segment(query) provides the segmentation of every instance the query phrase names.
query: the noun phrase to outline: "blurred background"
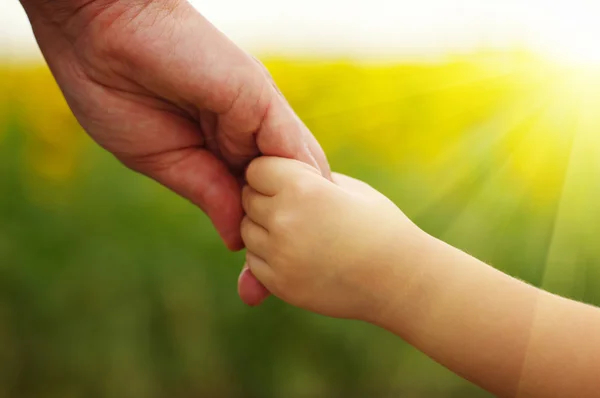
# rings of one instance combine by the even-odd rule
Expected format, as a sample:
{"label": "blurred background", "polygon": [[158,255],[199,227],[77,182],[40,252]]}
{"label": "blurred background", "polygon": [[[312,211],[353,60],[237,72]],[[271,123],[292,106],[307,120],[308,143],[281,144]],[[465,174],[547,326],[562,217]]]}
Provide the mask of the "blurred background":
{"label": "blurred background", "polygon": [[[393,336],[367,324],[323,318],[298,310],[271,299],[260,308],[247,309],[236,296],[236,281],[244,256],[227,252],[202,212],[158,185],[125,169],[91,142],[72,117],[39,54],[17,0],[0,0],[0,398],[153,397],[275,398],[352,397],[489,397]],[[600,77],[599,10],[595,1],[368,0],[354,1],[197,0],[196,7],[234,40],[264,61],[292,105],[323,145],[335,170],[363,179],[387,195],[425,230],[519,278],[556,293],[600,305]]]}

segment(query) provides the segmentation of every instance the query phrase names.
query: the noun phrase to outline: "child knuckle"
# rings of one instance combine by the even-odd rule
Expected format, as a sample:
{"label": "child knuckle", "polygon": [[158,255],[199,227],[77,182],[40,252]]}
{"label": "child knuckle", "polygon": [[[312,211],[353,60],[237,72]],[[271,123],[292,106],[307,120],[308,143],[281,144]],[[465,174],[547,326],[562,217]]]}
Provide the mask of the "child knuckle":
{"label": "child knuckle", "polygon": [[289,227],[292,222],[292,218],[289,212],[281,210],[275,210],[271,215],[271,225],[275,230],[280,232],[284,232],[289,229]]}
{"label": "child knuckle", "polygon": [[250,220],[247,216],[242,219],[242,221],[240,227],[240,233],[243,240],[246,241],[250,237],[251,233],[251,224]]}
{"label": "child knuckle", "polygon": [[306,178],[302,179],[298,179],[292,183],[292,191],[295,197],[300,198],[309,198],[313,197],[317,195],[319,190],[319,184],[313,179]]}

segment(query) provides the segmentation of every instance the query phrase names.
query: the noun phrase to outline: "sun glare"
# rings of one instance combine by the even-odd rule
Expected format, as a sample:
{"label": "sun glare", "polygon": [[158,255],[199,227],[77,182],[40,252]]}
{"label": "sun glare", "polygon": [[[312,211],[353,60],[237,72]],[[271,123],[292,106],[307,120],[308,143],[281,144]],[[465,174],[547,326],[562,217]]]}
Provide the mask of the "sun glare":
{"label": "sun glare", "polygon": [[600,44],[597,40],[600,36],[600,24],[598,24],[596,16],[600,10],[600,6],[590,2],[583,6],[577,3],[569,4],[563,4],[553,9],[552,17],[537,19],[532,26],[537,30],[532,33],[539,40],[536,44],[540,46],[560,63],[576,66],[593,67],[600,67]]}
{"label": "sun glare", "polygon": [[557,43],[555,49],[550,49],[551,55],[558,62],[573,66],[592,67],[598,67],[600,70],[600,44],[597,40],[600,35],[600,25],[599,23],[597,31],[594,35],[584,34],[578,32],[566,33],[565,41]]}

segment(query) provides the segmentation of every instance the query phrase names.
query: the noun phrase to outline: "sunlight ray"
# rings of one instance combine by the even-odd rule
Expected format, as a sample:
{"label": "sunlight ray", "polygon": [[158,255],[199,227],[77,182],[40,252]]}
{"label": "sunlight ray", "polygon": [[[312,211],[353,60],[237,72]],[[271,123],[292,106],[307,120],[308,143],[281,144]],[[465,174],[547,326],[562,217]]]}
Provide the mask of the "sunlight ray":
{"label": "sunlight ray", "polygon": [[[460,246],[480,250],[482,254],[491,255],[496,247],[507,239],[499,233],[509,224],[516,222],[513,218],[517,213],[521,213],[521,217],[527,217],[526,224],[528,228],[512,232],[523,237],[520,241],[532,238],[529,232],[535,229],[542,212],[531,212],[523,214],[524,209],[531,208],[533,203],[537,203],[538,207],[543,208],[548,207],[540,201],[552,201],[555,196],[552,187],[543,187],[550,191],[544,193],[547,197],[533,195],[539,181],[549,164],[566,156],[557,152],[557,148],[552,145],[543,145],[543,138],[549,132],[566,128],[572,109],[566,109],[561,100],[557,98],[531,128],[522,133],[522,138],[503,161],[496,164],[486,180],[470,198],[443,236],[444,240],[450,241]],[[530,258],[529,254],[536,242],[520,245],[519,259]],[[514,274],[519,274],[523,267],[516,267],[512,264],[494,264]],[[523,174],[519,164],[524,155],[528,161],[528,171],[523,175],[515,175],[515,166],[519,174]],[[562,152],[569,152],[569,137],[565,135],[565,144],[558,149]],[[511,186],[511,191],[503,191],[500,187]],[[497,254],[496,258],[505,257]]]}
{"label": "sunlight ray", "polygon": [[598,223],[590,220],[599,220],[600,214],[598,195],[600,191],[600,168],[597,160],[600,153],[600,140],[598,133],[600,125],[596,110],[600,108],[599,85],[589,83],[588,89],[581,94],[579,123],[570,157],[567,175],[565,179],[560,202],[557,208],[553,233],[547,252],[547,257],[541,285],[544,288],[557,294],[582,299],[585,293],[583,282],[586,261],[591,259],[587,254],[590,250],[589,245],[593,247],[597,246]]}
{"label": "sunlight ray", "polygon": [[[464,133],[463,139],[459,140],[452,146],[447,148],[443,156],[437,162],[438,166],[436,168],[443,176],[431,175],[439,182],[435,184],[427,184],[434,189],[428,193],[426,200],[421,201],[418,208],[413,208],[411,213],[416,217],[429,212],[438,204],[442,205],[446,202],[453,191],[463,186],[474,178],[474,170],[480,169],[480,173],[486,174],[484,165],[490,163],[490,156],[494,151],[494,147],[498,146],[504,139],[523,124],[543,111],[548,102],[540,93],[534,93],[518,101],[514,101],[504,109],[500,109],[482,125],[478,125]],[[466,150],[469,156],[464,156]]]}
{"label": "sunlight ray", "polygon": [[[518,143],[505,153],[504,157],[492,163],[485,174],[486,179],[471,196],[453,223],[443,235],[449,239],[459,231],[464,231],[463,220],[468,224],[468,219],[473,218],[469,215],[471,207],[482,201],[491,204],[495,203],[504,206],[497,207],[485,217],[475,216],[482,222],[478,224],[486,230],[492,229],[500,220],[509,215],[507,211],[516,208],[527,190],[527,182],[515,187],[511,193],[502,193],[498,191],[498,180],[511,180],[511,170],[519,152],[532,152],[532,145],[536,144],[541,132],[548,123],[548,119],[554,114],[557,107],[556,103],[553,107],[548,107],[537,117],[534,125],[525,131],[518,131],[520,137]],[[538,150],[537,158],[534,167],[539,170],[544,166],[544,161],[550,160],[548,154]],[[506,199],[504,203],[500,199]],[[468,238],[469,234],[464,237]],[[488,210],[492,210],[484,206]]]}

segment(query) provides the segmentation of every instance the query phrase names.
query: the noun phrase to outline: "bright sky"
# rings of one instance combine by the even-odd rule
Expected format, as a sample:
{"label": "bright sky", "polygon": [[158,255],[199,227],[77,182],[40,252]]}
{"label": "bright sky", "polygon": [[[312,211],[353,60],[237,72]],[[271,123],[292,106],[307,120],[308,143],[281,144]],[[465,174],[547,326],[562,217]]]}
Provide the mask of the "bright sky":
{"label": "bright sky", "polygon": [[[596,0],[320,0],[289,1],[281,0],[192,0],[196,7],[217,26],[242,46],[251,49],[285,52],[304,52],[417,55],[457,49],[468,50],[478,46],[507,46],[523,43],[541,52],[557,54],[562,57],[593,59],[600,62],[600,43],[595,42],[600,36],[600,1]],[[13,54],[28,52],[35,48],[28,24],[17,0],[0,0],[0,52]]]}

